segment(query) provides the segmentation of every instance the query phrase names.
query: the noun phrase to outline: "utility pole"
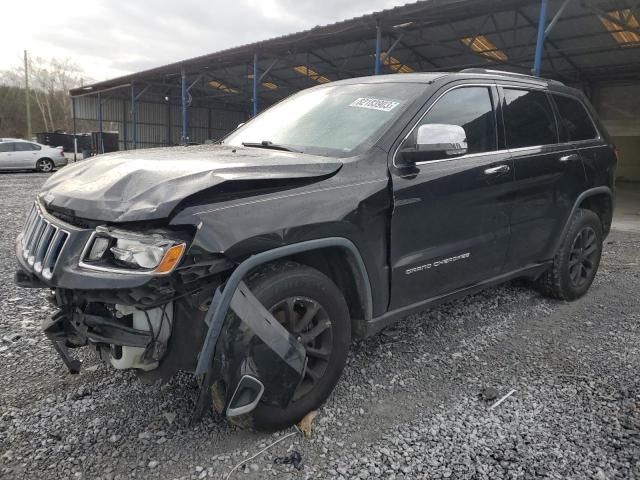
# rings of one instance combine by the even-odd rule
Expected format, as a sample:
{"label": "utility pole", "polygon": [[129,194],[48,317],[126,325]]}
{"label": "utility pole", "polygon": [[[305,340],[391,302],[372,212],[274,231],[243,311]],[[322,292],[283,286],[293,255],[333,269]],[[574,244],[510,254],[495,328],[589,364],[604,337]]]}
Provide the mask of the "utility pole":
{"label": "utility pole", "polygon": [[29,79],[28,58],[27,51],[25,48],[24,53],[24,63],[25,85],[25,95],[26,107],[27,129],[27,140],[31,140],[32,136],[31,112],[30,109],[30,98]]}

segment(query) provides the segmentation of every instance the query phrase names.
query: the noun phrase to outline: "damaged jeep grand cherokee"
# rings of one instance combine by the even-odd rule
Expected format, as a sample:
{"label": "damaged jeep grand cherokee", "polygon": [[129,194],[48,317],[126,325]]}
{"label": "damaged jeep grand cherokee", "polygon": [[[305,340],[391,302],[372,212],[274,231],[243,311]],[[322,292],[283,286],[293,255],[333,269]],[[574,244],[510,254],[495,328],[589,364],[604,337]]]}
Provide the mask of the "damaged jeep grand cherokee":
{"label": "damaged jeep grand cherokee", "polygon": [[38,195],[15,246],[20,267],[15,278],[20,286],[50,289],[58,312],[42,326],[71,373],[81,368],[71,352],[78,347],[91,346],[104,361],[119,369],[135,369],[144,377],[162,380],[181,370],[195,373],[200,386],[196,415],[211,406],[241,426],[272,430],[292,425],[326,399],[339,379],[352,339],[369,335],[415,311],[520,276],[536,281],[544,294],[569,301],[584,295],[594,279],[612,216],[615,151],[589,103],[579,92],[554,81],[513,74],[474,70],[455,73],[389,75],[334,82],[297,93],[244,124],[216,145],[165,148],[109,154],[70,166],[50,177]]}

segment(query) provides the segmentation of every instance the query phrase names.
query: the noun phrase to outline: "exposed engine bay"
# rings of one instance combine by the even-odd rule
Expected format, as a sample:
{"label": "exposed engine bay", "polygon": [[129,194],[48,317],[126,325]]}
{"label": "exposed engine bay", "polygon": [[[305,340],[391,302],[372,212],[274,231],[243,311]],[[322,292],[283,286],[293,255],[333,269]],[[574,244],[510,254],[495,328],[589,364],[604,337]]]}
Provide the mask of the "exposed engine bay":
{"label": "exposed engine bay", "polygon": [[[224,389],[226,401],[223,409],[229,417],[241,415],[250,411],[261,401],[269,405],[284,406],[288,404],[301,380],[306,364],[305,350],[297,339],[288,332],[257,300],[244,283],[240,282],[237,288],[228,290],[230,315],[218,316],[216,328],[213,313],[218,310],[222,293],[219,287],[214,296],[210,289],[200,290],[160,305],[148,308],[89,300],[81,301],[76,293],[56,289],[50,299],[60,310],[43,324],[43,329],[71,373],[79,373],[81,364],[71,353],[74,348],[91,347],[104,363],[121,370],[134,369],[144,379],[167,379],[179,370],[200,372],[202,388],[195,414],[196,419],[203,414],[206,406],[210,403],[209,388],[215,383]],[[198,370],[197,361],[208,367]],[[211,338],[211,332],[216,333],[208,344],[205,338]],[[207,297],[210,301],[201,303]]]}

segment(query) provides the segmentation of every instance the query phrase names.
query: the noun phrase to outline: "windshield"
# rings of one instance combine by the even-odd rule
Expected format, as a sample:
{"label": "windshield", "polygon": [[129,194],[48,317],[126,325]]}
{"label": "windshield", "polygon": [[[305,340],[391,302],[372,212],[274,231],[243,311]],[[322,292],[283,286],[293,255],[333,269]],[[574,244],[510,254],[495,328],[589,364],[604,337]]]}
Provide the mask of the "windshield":
{"label": "windshield", "polygon": [[425,91],[426,84],[399,82],[395,83],[332,85],[318,87],[300,92],[275,105],[227,136],[222,143],[234,146],[249,146],[261,148],[275,148],[302,152],[319,155],[348,156],[360,148],[373,145],[383,133],[413,101]]}

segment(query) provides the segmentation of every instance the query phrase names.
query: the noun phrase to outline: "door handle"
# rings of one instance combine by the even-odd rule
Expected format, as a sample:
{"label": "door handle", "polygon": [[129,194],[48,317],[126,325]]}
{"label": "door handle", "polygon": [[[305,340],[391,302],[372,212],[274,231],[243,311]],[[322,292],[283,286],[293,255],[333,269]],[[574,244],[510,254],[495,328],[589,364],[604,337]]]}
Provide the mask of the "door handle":
{"label": "door handle", "polygon": [[574,153],[575,154],[571,154],[563,156],[559,158],[559,161],[562,162],[574,161],[579,159],[579,157],[578,155]]}
{"label": "door handle", "polygon": [[491,175],[508,173],[510,171],[510,167],[507,165],[501,165],[494,167],[483,170],[486,175]]}

